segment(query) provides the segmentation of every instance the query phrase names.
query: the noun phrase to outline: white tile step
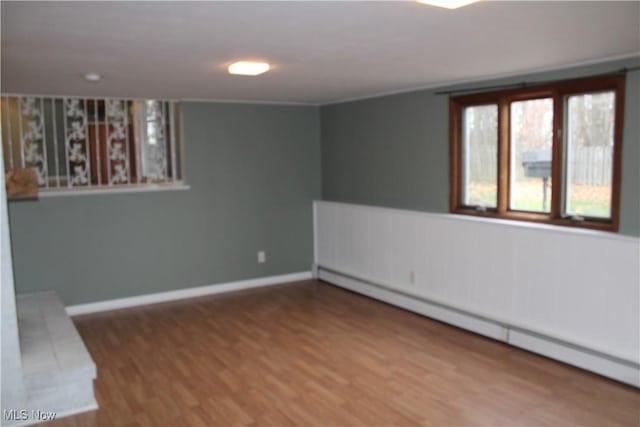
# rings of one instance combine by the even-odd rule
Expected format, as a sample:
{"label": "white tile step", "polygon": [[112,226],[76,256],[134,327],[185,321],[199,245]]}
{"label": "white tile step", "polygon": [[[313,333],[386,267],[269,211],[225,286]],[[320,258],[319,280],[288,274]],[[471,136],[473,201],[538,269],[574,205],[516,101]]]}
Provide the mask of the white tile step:
{"label": "white tile step", "polygon": [[68,414],[97,407],[93,389],[93,381],[97,375],[96,367],[79,334],[60,300],[54,292],[17,295],[17,313],[24,384],[28,403],[30,409]]}

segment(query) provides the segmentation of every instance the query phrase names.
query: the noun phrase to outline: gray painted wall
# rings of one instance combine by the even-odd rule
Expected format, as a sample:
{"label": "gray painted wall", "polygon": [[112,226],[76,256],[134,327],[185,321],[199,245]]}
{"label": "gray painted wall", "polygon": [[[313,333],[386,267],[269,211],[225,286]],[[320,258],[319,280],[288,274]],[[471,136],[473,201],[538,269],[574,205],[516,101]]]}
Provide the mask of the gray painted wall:
{"label": "gray painted wall", "polygon": [[[323,199],[434,212],[448,212],[449,183],[448,96],[435,94],[436,90],[424,90],[321,107],[322,157],[322,179]],[[640,71],[627,73],[627,81],[624,130],[620,233],[640,236],[640,80]],[[487,86],[528,81],[573,78],[614,71],[626,67],[640,66],[640,58],[623,60],[551,72],[531,74],[458,86],[457,88]]]}
{"label": "gray painted wall", "polygon": [[[43,198],[35,202],[10,202],[10,215],[17,293],[25,293],[52,289],[56,291],[67,305],[138,295],[177,289],[309,270],[312,262],[312,200],[320,197],[320,166],[319,115],[316,107],[205,103],[184,103],[183,108],[187,183],[191,186],[191,190]],[[267,250],[267,264],[258,264],[255,253],[259,250]]]}

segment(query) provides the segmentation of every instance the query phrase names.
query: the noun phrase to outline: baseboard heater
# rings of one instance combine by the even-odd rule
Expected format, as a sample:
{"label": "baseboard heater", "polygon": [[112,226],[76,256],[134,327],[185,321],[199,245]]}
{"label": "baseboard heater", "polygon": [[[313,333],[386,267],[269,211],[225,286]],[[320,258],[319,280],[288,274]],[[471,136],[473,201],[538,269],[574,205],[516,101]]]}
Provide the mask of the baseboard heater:
{"label": "baseboard heater", "polygon": [[635,387],[640,388],[640,364],[546,335],[482,315],[464,310],[395,289],[385,285],[325,266],[318,265],[314,270],[318,279],[399,307],[509,344],[598,374]]}

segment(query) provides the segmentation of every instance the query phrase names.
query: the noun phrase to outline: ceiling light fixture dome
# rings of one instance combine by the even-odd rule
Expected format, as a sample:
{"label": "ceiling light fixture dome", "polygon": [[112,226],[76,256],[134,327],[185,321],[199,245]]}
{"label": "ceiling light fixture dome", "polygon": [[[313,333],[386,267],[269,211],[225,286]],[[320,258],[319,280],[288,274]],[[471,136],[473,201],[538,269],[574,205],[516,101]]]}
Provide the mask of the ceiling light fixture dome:
{"label": "ceiling light fixture dome", "polygon": [[98,82],[102,77],[100,74],[92,72],[84,74],[84,78],[85,80],[91,82]]}
{"label": "ceiling light fixture dome", "polygon": [[270,64],[263,62],[242,61],[238,61],[228,66],[228,72],[231,74],[238,75],[255,76],[267,72],[270,68]]}
{"label": "ceiling light fixture dome", "polygon": [[450,9],[456,9],[479,1],[481,0],[415,0],[419,3],[438,7]]}

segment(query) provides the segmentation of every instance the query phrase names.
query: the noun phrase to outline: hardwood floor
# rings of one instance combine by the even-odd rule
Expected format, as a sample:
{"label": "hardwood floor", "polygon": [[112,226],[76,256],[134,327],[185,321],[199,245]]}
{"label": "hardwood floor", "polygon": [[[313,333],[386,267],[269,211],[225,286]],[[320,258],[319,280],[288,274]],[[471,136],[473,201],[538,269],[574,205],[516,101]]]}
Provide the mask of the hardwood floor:
{"label": "hardwood floor", "polygon": [[100,410],[56,420],[45,426],[240,426],[244,425],[305,426],[393,426],[416,425],[441,426],[485,425],[490,426],[640,426],[640,391],[574,368],[317,281],[299,283],[77,317],[73,319],[99,369],[95,387]]}

